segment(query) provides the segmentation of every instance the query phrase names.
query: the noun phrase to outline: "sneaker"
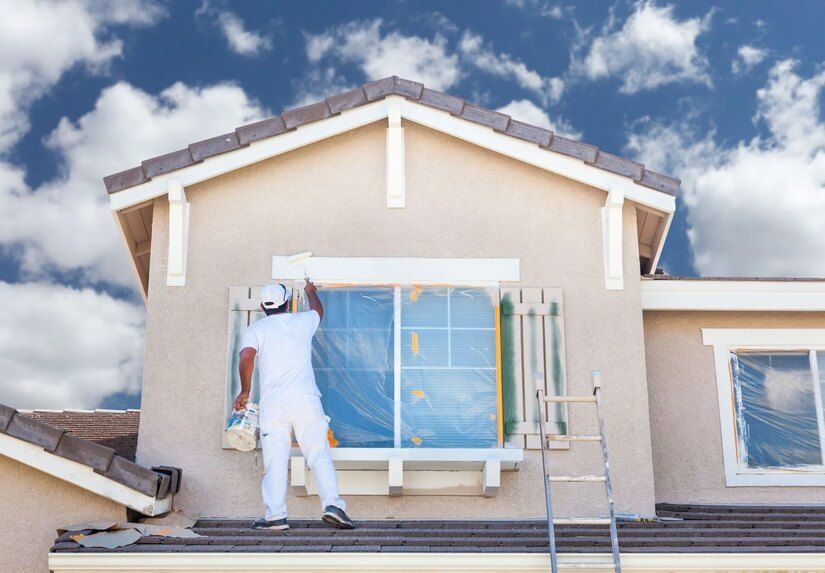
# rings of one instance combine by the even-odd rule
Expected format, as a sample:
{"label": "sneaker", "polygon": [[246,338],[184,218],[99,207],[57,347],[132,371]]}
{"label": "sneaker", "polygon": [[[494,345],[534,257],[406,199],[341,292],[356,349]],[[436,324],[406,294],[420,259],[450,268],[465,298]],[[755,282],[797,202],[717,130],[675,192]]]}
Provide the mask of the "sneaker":
{"label": "sneaker", "polygon": [[277,531],[288,530],[290,526],[287,522],[286,518],[275,520],[266,520],[265,518],[261,518],[252,523],[252,528],[258,530],[273,530]]}
{"label": "sneaker", "polygon": [[353,522],[341,508],[330,505],[325,508],[322,517],[323,521],[341,529],[354,529],[355,525]]}

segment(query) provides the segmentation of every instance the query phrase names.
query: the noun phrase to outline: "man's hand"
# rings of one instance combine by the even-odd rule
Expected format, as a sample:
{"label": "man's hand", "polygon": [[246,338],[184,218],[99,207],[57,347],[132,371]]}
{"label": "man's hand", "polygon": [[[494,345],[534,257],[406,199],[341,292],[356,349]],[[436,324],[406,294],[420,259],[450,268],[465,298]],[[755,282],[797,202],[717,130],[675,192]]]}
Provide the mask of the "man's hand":
{"label": "man's hand", "polygon": [[317,287],[308,279],[304,288],[309,305],[310,310],[314,310],[319,314],[319,319],[323,319],[323,306],[317,294]]}
{"label": "man's hand", "polygon": [[314,284],[314,283],[309,280],[307,280],[304,289],[306,294],[308,295],[317,293],[317,288]]}
{"label": "man's hand", "polygon": [[249,399],[249,392],[240,392],[236,398],[233,406],[235,410],[245,410],[246,406]]}

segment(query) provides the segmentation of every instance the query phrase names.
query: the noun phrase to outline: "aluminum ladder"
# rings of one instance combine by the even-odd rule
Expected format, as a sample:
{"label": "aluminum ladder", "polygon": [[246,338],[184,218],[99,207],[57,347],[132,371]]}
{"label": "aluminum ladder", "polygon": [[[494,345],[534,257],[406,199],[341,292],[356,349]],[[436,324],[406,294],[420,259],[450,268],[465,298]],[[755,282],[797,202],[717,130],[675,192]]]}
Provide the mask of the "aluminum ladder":
{"label": "aluminum ladder", "polygon": [[[569,564],[570,568],[587,568],[612,569],[617,573],[621,573],[621,566],[607,443],[606,439],[601,398],[601,375],[599,371],[592,371],[593,391],[591,396],[545,396],[542,380],[537,379],[537,397],[539,408],[539,420],[542,448],[541,448],[548,530],[548,536],[552,573],[558,573],[558,560],[556,547],[554,525],[571,525],[575,524],[596,525],[609,525],[613,563],[601,562],[593,562]],[[551,495],[551,482],[604,482],[608,506],[608,517],[558,518],[554,518]],[[600,442],[604,467],[604,475],[576,475],[572,476],[550,475],[548,471],[547,456],[549,441],[588,442]],[[546,403],[595,403],[600,435],[569,435],[547,434],[543,412]]]}

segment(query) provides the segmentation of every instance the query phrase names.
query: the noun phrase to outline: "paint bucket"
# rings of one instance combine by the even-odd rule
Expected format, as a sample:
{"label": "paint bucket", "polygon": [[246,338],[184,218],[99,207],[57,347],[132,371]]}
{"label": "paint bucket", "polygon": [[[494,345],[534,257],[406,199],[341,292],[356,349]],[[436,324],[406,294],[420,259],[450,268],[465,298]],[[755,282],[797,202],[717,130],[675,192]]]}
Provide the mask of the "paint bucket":
{"label": "paint bucket", "polygon": [[244,410],[234,410],[227,426],[226,435],[226,441],[228,445],[235,449],[242,451],[250,451],[256,448],[259,435],[259,408],[257,404],[252,403],[248,403]]}

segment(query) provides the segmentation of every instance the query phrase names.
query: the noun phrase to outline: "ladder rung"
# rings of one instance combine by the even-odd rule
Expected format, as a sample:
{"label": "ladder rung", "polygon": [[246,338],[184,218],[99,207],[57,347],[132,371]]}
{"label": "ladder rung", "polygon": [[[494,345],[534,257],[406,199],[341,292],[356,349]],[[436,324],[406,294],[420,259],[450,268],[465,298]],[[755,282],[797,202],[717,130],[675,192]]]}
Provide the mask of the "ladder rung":
{"label": "ladder rung", "polygon": [[586,403],[587,402],[595,402],[596,400],[595,396],[544,396],[544,401],[549,403],[576,402]]}
{"label": "ladder rung", "polygon": [[606,569],[615,570],[615,565],[612,563],[589,563],[585,562],[581,563],[568,563],[562,562],[558,565],[560,569]]}
{"label": "ladder rung", "polygon": [[579,435],[581,436],[573,435],[548,434],[546,438],[551,441],[589,441],[596,442],[601,441],[601,437],[598,435]]}
{"label": "ladder rung", "polygon": [[551,482],[605,482],[607,478],[603,475],[578,475],[574,476],[570,475],[565,476],[563,475],[553,475],[548,477]]}
{"label": "ladder rung", "polygon": [[554,525],[611,525],[610,518],[582,517],[584,518],[555,518],[553,521]]}

